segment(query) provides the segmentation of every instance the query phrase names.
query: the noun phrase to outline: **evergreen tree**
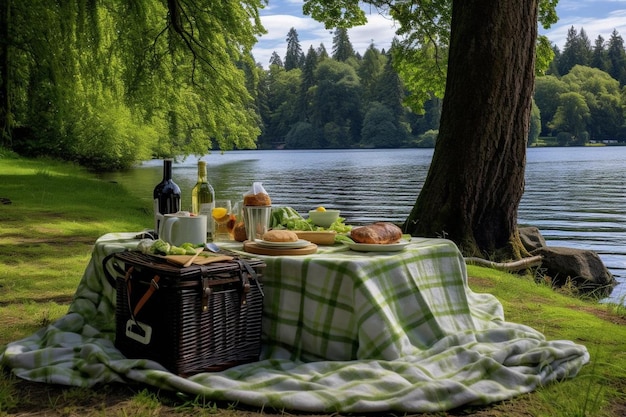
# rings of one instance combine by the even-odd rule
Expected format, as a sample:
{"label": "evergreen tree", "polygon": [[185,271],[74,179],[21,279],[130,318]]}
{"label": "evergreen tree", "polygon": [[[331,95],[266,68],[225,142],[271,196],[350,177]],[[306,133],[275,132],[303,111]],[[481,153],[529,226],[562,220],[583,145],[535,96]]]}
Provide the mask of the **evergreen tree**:
{"label": "evergreen tree", "polygon": [[561,75],[565,75],[576,65],[590,66],[589,65],[592,53],[591,44],[584,30],[582,27],[579,34],[573,26],[568,31],[568,33],[563,51],[559,59],[559,72]]}
{"label": "evergreen tree", "polygon": [[303,77],[302,82],[303,87],[307,90],[311,87],[315,85],[315,70],[317,66],[318,62],[318,54],[314,48],[310,46],[304,61],[302,76]]}
{"label": "evergreen tree", "polygon": [[549,75],[560,76],[558,65],[561,55],[560,49],[555,45],[554,44],[552,50],[554,56],[548,67],[546,71],[546,75]]}
{"label": "evergreen tree", "polygon": [[274,51],[271,56],[269,62],[270,66],[274,65],[279,67],[284,68],[284,65],[282,60],[276,51]]}
{"label": "evergreen tree", "polygon": [[323,43],[320,43],[320,45],[316,51],[319,59],[319,61],[326,59],[330,57]]}
{"label": "evergreen tree", "polygon": [[578,37],[578,45],[581,63],[577,63],[580,65],[588,66],[591,60],[592,52],[591,42],[584,29],[585,28],[581,28]]}
{"label": "evergreen tree", "polygon": [[348,33],[346,28],[336,28],[333,39],[333,54],[332,56],[335,60],[343,62],[348,60],[350,58],[355,57],[355,53],[352,45],[349,39]]}
{"label": "evergreen tree", "polygon": [[620,87],[626,85],[626,52],[624,48],[624,42],[622,38],[614,28],[608,43],[608,73],[620,83]]}
{"label": "evergreen tree", "polygon": [[371,43],[366,51],[358,69],[358,74],[361,80],[361,84],[363,89],[363,98],[366,102],[375,100],[375,88],[387,62],[387,57],[384,55]]}
{"label": "evergreen tree", "polygon": [[434,96],[432,98],[425,102],[423,106],[424,110],[423,114],[406,113],[406,117],[410,124],[411,133],[415,136],[421,135],[429,131],[438,131],[441,114],[442,104],[442,99]]}
{"label": "evergreen tree", "polygon": [[406,123],[405,108],[403,104],[405,96],[405,89],[401,79],[395,70],[392,64],[393,59],[391,54],[387,54],[385,64],[381,75],[375,83],[373,100],[378,102],[391,111],[392,116],[390,122],[395,126],[395,130],[399,133],[395,136],[406,138],[408,134],[408,123]]}
{"label": "evergreen tree", "polygon": [[364,117],[363,126],[361,133],[361,145],[365,147],[388,148],[392,148],[400,146],[406,138],[406,132],[404,128],[397,123],[396,115],[386,106],[378,102],[372,102],[369,107]]}
{"label": "evergreen tree", "polygon": [[600,34],[596,39],[593,50],[590,66],[599,69],[603,71],[607,71],[608,67],[607,58],[607,52],[605,46],[605,40]]}
{"label": "evergreen tree", "polygon": [[288,33],[286,40],[287,42],[287,46],[285,58],[284,62],[284,66],[287,71],[297,68],[301,68],[304,62],[304,57],[298,37],[297,31],[292,27]]}
{"label": "evergreen tree", "polygon": [[312,109],[311,121],[314,127],[324,131],[324,142],[320,145],[324,147],[339,148],[350,148],[360,140],[360,131],[362,126],[361,105],[361,88],[358,76],[353,67],[348,64],[334,60],[328,59],[318,63],[316,74],[317,84],[312,97],[311,109]]}
{"label": "evergreen tree", "polygon": [[295,69],[287,72],[284,68],[277,65],[272,65],[269,70],[268,81],[268,114],[269,118],[265,120],[266,128],[266,134],[265,141],[278,144],[283,142],[292,125],[299,121],[298,106],[300,91],[301,70]]}
{"label": "evergreen tree", "polygon": [[271,137],[268,133],[268,127],[267,125],[271,117],[271,113],[269,104],[270,88],[270,80],[269,71],[264,71],[261,66],[259,73],[259,81],[257,85],[257,90],[256,94],[259,111],[259,116],[261,120],[261,132],[257,143],[259,149],[271,148]]}
{"label": "evergreen tree", "polygon": [[318,62],[318,55],[313,46],[310,46],[304,61],[302,72],[300,100],[299,109],[300,107],[300,120],[304,121],[308,120],[309,109],[309,90],[314,87],[316,83],[315,72]]}
{"label": "evergreen tree", "polygon": [[402,120],[404,111],[403,101],[405,96],[402,82],[399,76],[393,67],[392,62],[392,58],[388,54],[383,71],[375,86],[375,88],[373,100],[379,102],[389,108],[398,120]]}

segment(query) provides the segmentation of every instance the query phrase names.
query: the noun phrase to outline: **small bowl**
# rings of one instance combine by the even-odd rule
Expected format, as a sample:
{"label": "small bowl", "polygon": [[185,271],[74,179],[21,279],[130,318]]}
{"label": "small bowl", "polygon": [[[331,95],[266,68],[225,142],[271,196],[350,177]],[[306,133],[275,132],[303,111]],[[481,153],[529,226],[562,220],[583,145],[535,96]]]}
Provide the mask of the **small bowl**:
{"label": "small bowl", "polygon": [[335,210],[327,209],[326,211],[322,211],[312,210],[309,211],[309,218],[315,225],[326,228],[330,226],[339,216],[341,210]]}

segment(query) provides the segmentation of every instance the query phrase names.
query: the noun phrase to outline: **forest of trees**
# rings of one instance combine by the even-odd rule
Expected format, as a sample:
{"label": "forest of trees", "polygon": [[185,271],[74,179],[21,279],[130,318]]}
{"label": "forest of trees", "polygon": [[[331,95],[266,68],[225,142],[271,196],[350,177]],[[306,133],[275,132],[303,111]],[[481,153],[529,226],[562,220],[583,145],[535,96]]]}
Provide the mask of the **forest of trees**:
{"label": "forest of trees", "polygon": [[362,56],[355,51],[349,39],[346,29],[335,29],[331,52],[327,51],[323,44],[316,49],[310,47],[306,53],[301,48],[296,29],[291,28],[286,37],[287,45],[285,57],[281,58],[274,51],[267,71],[263,71],[259,86],[260,115],[263,122],[259,144],[261,148],[279,147],[292,148],[392,148],[410,146],[434,146],[434,135],[423,135],[424,132],[436,130],[439,122],[440,100],[434,99],[426,104],[426,112],[419,116],[403,104],[407,94],[402,82],[392,64],[393,58],[391,52],[377,49],[372,43]]}
{"label": "forest of trees", "polygon": [[[330,57],[323,44],[316,50],[311,47],[305,55],[299,44],[296,29],[292,28],[287,35],[287,51],[283,60],[275,52],[270,61],[270,68],[261,84],[268,99],[262,113],[263,131],[259,143],[261,147],[284,146],[288,148],[387,147],[433,146],[436,139],[442,100],[434,97],[426,101],[423,114],[417,114],[404,105],[408,94],[392,65],[393,51],[380,51],[372,44],[362,56],[354,51],[345,30],[336,30]],[[608,42],[599,36],[593,48],[583,29],[577,30],[571,27],[563,51],[554,45],[554,58],[544,76],[537,77],[535,96],[528,145],[535,144],[539,136],[552,137],[557,145],[580,145],[593,141],[626,141],[625,113],[626,109],[626,52],[622,37],[614,30]]]}
{"label": "forest of trees", "polygon": [[[397,41],[387,51],[377,49],[373,42],[363,54],[354,50],[346,29],[335,29],[330,51],[322,44],[303,52],[295,27],[287,32],[285,57],[274,53],[266,70],[250,53],[257,32],[231,33],[236,18],[246,18],[246,9],[236,10],[225,20],[233,25],[221,29],[231,37],[217,37],[212,51],[225,49],[225,58],[205,63],[196,58],[202,54],[185,53],[184,36],[184,22],[162,27],[158,17],[165,11],[158,3],[144,2],[152,7],[132,11],[132,5],[85,10],[56,6],[37,0],[26,6],[13,4],[11,23],[3,26],[5,40],[0,55],[4,78],[0,105],[11,125],[10,134],[3,130],[2,145],[28,156],[45,155],[74,160],[95,169],[119,169],[142,159],[233,148],[372,148],[433,147],[437,137],[442,101],[435,92],[415,112],[406,104],[413,100],[395,65]],[[558,145],[580,145],[593,141],[626,141],[626,52],[622,37],[614,30],[607,41],[600,35],[592,45],[584,30],[571,28],[562,52],[554,46],[554,58],[545,74],[537,78],[528,144],[533,146],[539,137],[549,137]],[[119,27],[120,16],[126,16],[129,24]]]}
{"label": "forest of trees", "polygon": [[623,39],[615,29],[607,40],[599,34],[592,45],[584,29],[577,30],[571,26],[562,52],[555,46],[555,56],[545,76],[536,78],[535,101],[541,113],[541,136],[555,136],[559,145],[580,145],[593,141],[626,141],[625,111],[626,107],[626,53]]}

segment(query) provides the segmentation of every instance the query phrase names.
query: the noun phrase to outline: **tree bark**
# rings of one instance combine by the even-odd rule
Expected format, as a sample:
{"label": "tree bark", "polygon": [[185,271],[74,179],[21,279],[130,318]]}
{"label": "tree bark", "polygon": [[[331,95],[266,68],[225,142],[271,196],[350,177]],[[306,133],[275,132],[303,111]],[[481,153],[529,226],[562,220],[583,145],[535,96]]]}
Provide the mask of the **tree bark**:
{"label": "tree bark", "polygon": [[447,78],[438,138],[429,172],[416,203],[405,224],[405,231],[413,235],[446,237],[454,241],[466,256],[518,259],[523,251],[517,231],[517,211],[524,189],[524,176],[527,140],[534,82],[535,47],[537,35],[537,0],[453,0],[450,47]]}

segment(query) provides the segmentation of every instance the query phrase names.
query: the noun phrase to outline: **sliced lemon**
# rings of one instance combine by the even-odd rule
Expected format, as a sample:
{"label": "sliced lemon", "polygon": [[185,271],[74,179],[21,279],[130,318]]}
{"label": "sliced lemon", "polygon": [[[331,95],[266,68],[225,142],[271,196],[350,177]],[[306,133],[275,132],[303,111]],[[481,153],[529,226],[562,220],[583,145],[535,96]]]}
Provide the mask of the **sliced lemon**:
{"label": "sliced lemon", "polygon": [[228,211],[226,208],[222,207],[217,207],[212,210],[212,217],[217,221],[224,219],[225,221],[228,217]]}
{"label": "sliced lemon", "polygon": [[322,206],[320,206],[316,208],[316,211],[320,212],[324,212],[327,210]]}

